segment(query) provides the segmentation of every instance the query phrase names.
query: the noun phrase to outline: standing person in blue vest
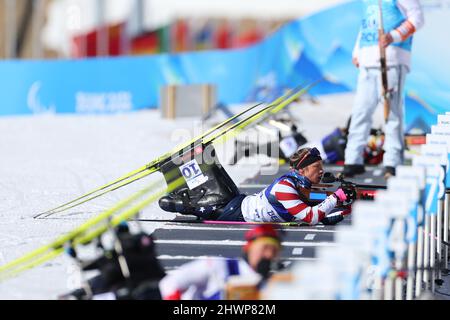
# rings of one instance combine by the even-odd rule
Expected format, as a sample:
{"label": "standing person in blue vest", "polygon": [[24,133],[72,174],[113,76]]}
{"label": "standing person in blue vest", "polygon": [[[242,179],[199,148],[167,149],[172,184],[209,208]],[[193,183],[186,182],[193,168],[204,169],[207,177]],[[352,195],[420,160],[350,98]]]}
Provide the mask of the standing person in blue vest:
{"label": "standing person in blue vest", "polygon": [[353,63],[359,70],[359,74],[348,139],[345,154],[344,176],[349,177],[365,172],[363,161],[363,150],[366,145],[372,122],[372,116],[382,96],[382,76],[380,60],[380,45],[384,47],[386,52],[387,75],[389,90],[390,113],[385,128],[384,157],[383,162],[386,178],[395,175],[395,166],[402,164],[404,148],[403,123],[404,104],[403,91],[406,74],[410,71],[411,52],[414,33],[424,25],[424,19],[422,10],[419,0],[382,0],[381,10],[383,19],[384,33],[381,37],[377,36],[380,24],[379,0],[361,0],[364,13],[360,30],[353,54]]}

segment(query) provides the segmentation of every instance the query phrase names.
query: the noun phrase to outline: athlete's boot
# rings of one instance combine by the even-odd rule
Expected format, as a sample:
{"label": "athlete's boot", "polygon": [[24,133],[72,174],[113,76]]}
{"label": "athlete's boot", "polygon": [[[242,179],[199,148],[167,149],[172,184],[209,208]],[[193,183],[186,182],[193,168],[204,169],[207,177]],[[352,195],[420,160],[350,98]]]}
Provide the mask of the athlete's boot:
{"label": "athlete's boot", "polygon": [[173,182],[181,178],[184,179],[183,184],[172,192],[163,197],[159,201],[159,205],[163,210],[177,213],[195,215],[204,219],[214,219],[217,215],[216,211],[220,208],[225,206],[229,201],[239,194],[239,190],[217,159],[213,145],[210,144],[206,146],[199,145],[179,154],[170,161],[161,167],[161,172],[163,173],[168,186]]}
{"label": "athlete's boot", "polygon": [[162,209],[166,211],[189,215],[195,215],[204,219],[214,219],[214,213],[220,208],[224,206],[228,203],[228,199],[224,199],[223,195],[212,193],[208,194],[208,190],[204,187],[194,191],[187,188],[183,188],[160,198],[159,205]]}

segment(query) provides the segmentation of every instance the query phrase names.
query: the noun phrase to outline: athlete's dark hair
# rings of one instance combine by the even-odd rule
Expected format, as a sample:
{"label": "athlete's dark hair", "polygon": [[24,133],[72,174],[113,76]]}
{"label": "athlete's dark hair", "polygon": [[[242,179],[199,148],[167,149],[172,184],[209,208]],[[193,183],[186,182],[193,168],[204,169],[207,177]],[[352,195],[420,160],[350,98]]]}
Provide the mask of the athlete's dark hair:
{"label": "athlete's dark hair", "polygon": [[310,152],[309,151],[309,148],[302,148],[298,150],[293,154],[291,155],[289,159],[289,163],[291,167],[296,168],[297,165],[300,160],[305,157],[306,153]]}
{"label": "athlete's dark hair", "polygon": [[322,160],[319,150],[316,148],[302,148],[298,150],[290,157],[289,162],[290,166],[295,169],[301,169],[317,161]]}

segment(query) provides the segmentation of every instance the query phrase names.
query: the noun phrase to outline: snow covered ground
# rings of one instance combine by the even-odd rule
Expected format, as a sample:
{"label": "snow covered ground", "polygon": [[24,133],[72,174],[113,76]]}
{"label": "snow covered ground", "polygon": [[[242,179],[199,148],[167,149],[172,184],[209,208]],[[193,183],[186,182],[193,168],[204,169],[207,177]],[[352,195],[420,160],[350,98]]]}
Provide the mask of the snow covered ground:
{"label": "snow covered ground", "polygon": [[[190,132],[198,132],[201,124],[197,119],[187,118],[174,121],[161,119],[160,112],[155,110],[118,115],[86,116],[71,115],[20,117],[4,117],[0,119],[0,266],[38,247],[48,243],[103,210],[112,206],[122,197],[147,184],[149,180],[161,179],[161,175],[157,174],[149,179],[145,179],[74,209],[65,214],[60,214],[54,219],[36,220],[31,217],[44,210],[49,209],[93,189],[145,164],[188,138]],[[77,273],[73,262],[68,256],[63,256],[22,274],[18,277],[0,284],[0,299],[55,299],[57,295],[68,291],[77,280]],[[337,126],[344,126],[351,111],[352,94],[326,96],[319,98],[317,104],[306,101],[290,109],[299,120],[299,128],[310,141],[315,141],[329,133]],[[219,157],[230,175],[238,183],[255,174],[260,167],[249,160],[235,167],[225,164],[232,154],[219,153]],[[142,217],[153,219],[171,219],[176,215],[163,212],[156,203],[142,212]],[[146,231],[152,231],[162,223],[145,223]],[[381,123],[382,116],[380,108],[375,118]]]}

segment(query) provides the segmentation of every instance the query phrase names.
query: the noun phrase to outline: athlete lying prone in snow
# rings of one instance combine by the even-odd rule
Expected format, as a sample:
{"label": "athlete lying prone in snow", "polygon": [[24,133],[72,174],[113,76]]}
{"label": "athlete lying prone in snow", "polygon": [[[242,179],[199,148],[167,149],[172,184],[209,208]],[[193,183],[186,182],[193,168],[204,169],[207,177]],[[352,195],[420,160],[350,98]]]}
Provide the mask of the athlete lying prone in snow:
{"label": "athlete lying prone in snow", "polygon": [[247,195],[234,191],[235,195],[231,197],[225,202],[217,189],[213,192],[204,187],[199,187],[191,189],[185,188],[169,194],[159,200],[159,204],[162,209],[168,211],[194,215],[206,220],[256,222],[296,222],[314,225],[320,222],[324,224],[335,224],[343,220],[345,215],[351,213],[351,204],[354,199],[352,190],[344,190],[340,188],[319,203],[310,201],[308,196],[313,184],[318,184],[321,180],[324,173],[320,152],[315,148],[301,148],[290,157],[291,170],[275,180],[268,186],[258,193],[251,195]]}

